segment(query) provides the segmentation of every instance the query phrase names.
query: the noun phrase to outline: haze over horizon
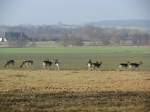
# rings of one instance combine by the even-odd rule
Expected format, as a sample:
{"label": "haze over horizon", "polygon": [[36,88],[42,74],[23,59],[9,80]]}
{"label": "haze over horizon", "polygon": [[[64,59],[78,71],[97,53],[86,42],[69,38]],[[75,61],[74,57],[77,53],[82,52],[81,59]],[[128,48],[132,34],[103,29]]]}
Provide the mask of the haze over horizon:
{"label": "haze over horizon", "polygon": [[0,0],[0,25],[18,25],[22,24],[41,25],[46,24],[46,25],[62,23],[67,24],[83,24],[89,22],[93,22],[105,20],[122,20],[139,19],[150,20],[149,8],[150,6],[150,0],[60,0],[10,0]]}

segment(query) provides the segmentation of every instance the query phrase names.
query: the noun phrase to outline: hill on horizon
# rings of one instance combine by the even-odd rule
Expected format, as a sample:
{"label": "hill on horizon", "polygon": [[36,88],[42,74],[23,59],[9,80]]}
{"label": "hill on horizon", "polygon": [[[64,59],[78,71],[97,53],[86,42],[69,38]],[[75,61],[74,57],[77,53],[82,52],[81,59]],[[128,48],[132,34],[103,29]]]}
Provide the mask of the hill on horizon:
{"label": "hill on horizon", "polygon": [[106,20],[94,22],[88,23],[88,25],[93,25],[99,27],[133,27],[146,28],[150,28],[150,20],[144,20],[136,19],[132,19],[130,20]]}

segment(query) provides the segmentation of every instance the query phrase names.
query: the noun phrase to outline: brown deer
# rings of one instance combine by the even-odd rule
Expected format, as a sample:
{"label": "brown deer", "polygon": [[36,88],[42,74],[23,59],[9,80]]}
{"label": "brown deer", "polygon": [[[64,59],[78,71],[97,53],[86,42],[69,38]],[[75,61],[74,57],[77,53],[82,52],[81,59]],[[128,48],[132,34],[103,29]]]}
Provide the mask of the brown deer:
{"label": "brown deer", "polygon": [[89,59],[88,64],[88,70],[94,70],[100,68],[102,64],[102,62],[96,61],[97,62],[92,62],[91,59]]}
{"label": "brown deer", "polygon": [[129,61],[125,62],[127,63],[120,63],[118,67],[119,70],[123,70],[121,69],[127,70],[129,66]]}
{"label": "brown deer", "polygon": [[58,61],[58,59],[53,60],[55,61],[55,64],[57,68],[57,70],[60,70],[59,64],[61,63]]}
{"label": "brown deer", "polygon": [[15,64],[15,60],[8,60],[4,66],[5,68],[11,65],[12,66],[16,65]]}
{"label": "brown deer", "polygon": [[133,63],[129,62],[129,68],[132,69],[138,69],[139,68],[142,63],[143,65],[143,62],[142,61],[138,62],[140,63],[132,62]]}
{"label": "brown deer", "polygon": [[20,66],[20,68],[24,68],[22,67],[27,68],[28,68],[32,66],[34,62],[32,61],[34,60],[27,60],[25,59]]}
{"label": "brown deer", "polygon": [[92,63],[93,67],[93,69],[97,69],[101,67],[102,63],[103,62],[99,61],[101,62],[97,61],[94,63]]}
{"label": "brown deer", "polygon": [[43,68],[46,69],[50,67],[53,63],[53,62],[48,60],[44,60],[43,63]]}

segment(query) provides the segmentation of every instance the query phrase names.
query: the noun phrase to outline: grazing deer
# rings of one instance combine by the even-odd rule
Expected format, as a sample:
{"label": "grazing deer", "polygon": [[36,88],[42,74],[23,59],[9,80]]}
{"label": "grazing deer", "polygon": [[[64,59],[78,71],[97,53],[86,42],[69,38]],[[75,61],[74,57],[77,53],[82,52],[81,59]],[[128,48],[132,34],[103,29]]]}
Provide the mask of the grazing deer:
{"label": "grazing deer", "polygon": [[45,69],[49,67],[53,64],[53,62],[48,60],[44,60],[43,63],[43,68]]}
{"label": "grazing deer", "polygon": [[92,66],[93,64],[90,58],[87,65],[88,66],[88,70],[92,70],[93,69]]}
{"label": "grazing deer", "polygon": [[4,66],[5,68],[11,65],[14,66],[15,65],[15,61],[13,60],[8,60]]}
{"label": "grazing deer", "polygon": [[33,63],[33,60],[27,60],[25,59],[20,66],[20,68],[24,68],[22,67],[28,68],[33,65],[34,61]]}
{"label": "grazing deer", "polygon": [[97,62],[93,63],[92,62],[93,68],[94,69],[96,69],[97,67],[97,69],[101,67],[102,63],[102,62],[95,61]]}
{"label": "grazing deer", "polygon": [[143,62],[141,61],[138,63],[130,63],[129,61],[129,68],[132,69],[138,69],[139,68],[142,63],[143,65]]}
{"label": "grazing deer", "polygon": [[129,62],[128,61],[125,63],[120,63],[118,67],[120,71],[122,69],[123,69],[127,70],[129,66]]}
{"label": "grazing deer", "polygon": [[55,59],[55,64],[57,68],[57,70],[60,70],[59,63],[61,63],[57,60],[59,59]]}

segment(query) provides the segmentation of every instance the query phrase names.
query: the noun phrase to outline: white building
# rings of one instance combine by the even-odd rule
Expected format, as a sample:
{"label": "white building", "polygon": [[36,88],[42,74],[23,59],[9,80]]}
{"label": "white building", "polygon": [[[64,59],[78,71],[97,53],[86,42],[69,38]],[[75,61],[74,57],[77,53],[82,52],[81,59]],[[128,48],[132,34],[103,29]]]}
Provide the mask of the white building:
{"label": "white building", "polygon": [[5,32],[1,32],[3,33],[0,33],[0,42],[7,42],[7,39],[5,37]]}

